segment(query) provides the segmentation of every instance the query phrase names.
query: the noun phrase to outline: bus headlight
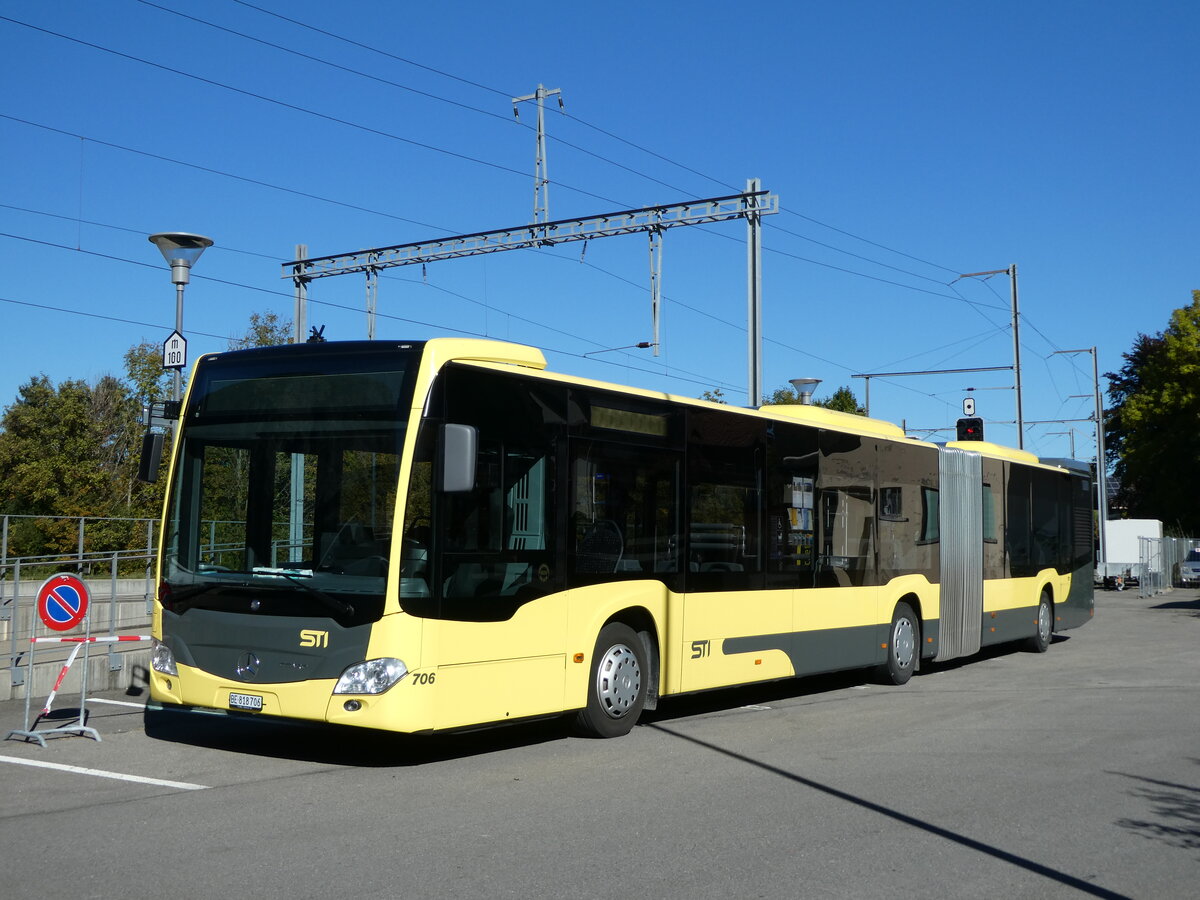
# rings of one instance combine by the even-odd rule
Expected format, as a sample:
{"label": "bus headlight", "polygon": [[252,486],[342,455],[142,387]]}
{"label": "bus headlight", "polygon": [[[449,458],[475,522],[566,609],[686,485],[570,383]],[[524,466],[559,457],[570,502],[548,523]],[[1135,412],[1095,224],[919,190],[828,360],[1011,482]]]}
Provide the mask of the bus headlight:
{"label": "bus headlight", "polygon": [[168,675],[177,676],[178,673],[173,653],[167,645],[155,639],[152,648],[151,664],[154,671]]}
{"label": "bus headlight", "polygon": [[380,694],[385,692],[405,677],[409,673],[403,661],[393,658],[381,658],[366,661],[351,666],[343,672],[334,689],[333,694]]}

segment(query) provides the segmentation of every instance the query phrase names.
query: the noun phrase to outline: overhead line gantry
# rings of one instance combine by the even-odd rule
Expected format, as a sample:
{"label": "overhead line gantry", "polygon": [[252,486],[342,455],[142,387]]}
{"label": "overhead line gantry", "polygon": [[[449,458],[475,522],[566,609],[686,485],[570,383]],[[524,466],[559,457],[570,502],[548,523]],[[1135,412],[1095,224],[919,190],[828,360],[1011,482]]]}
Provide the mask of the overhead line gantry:
{"label": "overhead line gantry", "polygon": [[282,277],[293,280],[296,292],[295,321],[296,341],[302,340],[305,329],[307,284],[316,279],[363,272],[367,279],[368,338],[374,338],[375,303],[378,273],[385,269],[511,250],[528,249],[635,233],[649,233],[654,351],[658,356],[661,289],[661,235],[664,230],[682,226],[707,224],[739,218],[747,220],[748,252],[747,292],[750,340],[750,404],[757,405],[761,400],[761,216],[779,213],[779,196],[761,189],[758,179],[750,179],[745,193],[613,212],[584,218],[541,222],[438,239],[417,241],[347,253],[308,257],[306,245],[297,245],[295,261],[282,264]]}

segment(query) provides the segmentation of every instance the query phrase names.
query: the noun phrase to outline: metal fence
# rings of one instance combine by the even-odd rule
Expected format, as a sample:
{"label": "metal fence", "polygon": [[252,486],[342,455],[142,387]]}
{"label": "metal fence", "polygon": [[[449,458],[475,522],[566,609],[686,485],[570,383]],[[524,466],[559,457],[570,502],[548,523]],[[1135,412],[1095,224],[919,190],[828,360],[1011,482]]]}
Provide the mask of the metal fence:
{"label": "metal fence", "polygon": [[52,548],[56,548],[59,555],[70,558],[77,566],[76,571],[83,571],[84,563],[101,553],[105,558],[113,552],[124,553],[129,547],[143,547],[145,552],[152,552],[157,534],[158,518],[138,518],[2,514],[0,518],[0,567],[8,567],[15,558],[45,554]]}
{"label": "metal fence", "polygon": [[1180,565],[1186,558],[1190,551],[1200,547],[1200,539],[1188,538],[1157,538],[1141,537],[1139,541],[1139,564],[1141,571],[1139,582],[1139,597],[1150,597],[1180,584]]}
{"label": "metal fence", "polygon": [[[8,669],[11,686],[25,685],[25,672],[30,645],[38,621],[35,609],[36,596],[40,586],[47,578],[64,571],[79,573],[89,588],[91,599],[88,614],[88,627],[92,636],[107,635],[112,636],[135,629],[146,629],[150,623],[154,593],[154,554],[146,549],[102,554],[76,554],[7,558],[0,565],[0,638],[8,651],[0,655],[0,665]],[[120,657],[124,649],[108,643],[109,670],[118,671],[122,666]],[[133,567],[142,573],[136,577],[121,576]]]}

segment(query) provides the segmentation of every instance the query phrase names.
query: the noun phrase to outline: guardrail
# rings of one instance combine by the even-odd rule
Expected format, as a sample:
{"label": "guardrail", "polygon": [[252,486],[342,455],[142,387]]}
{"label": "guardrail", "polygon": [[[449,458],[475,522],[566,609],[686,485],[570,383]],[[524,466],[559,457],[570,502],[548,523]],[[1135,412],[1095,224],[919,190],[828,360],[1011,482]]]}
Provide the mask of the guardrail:
{"label": "guardrail", "polygon": [[[29,557],[31,549],[39,552],[57,542],[51,531],[58,525],[58,542],[65,537],[62,526],[67,526],[67,532],[74,532],[74,551],[61,550],[60,555],[81,562],[91,555],[125,551],[112,545],[113,535],[109,534],[106,542],[102,537],[99,542],[110,546],[96,547],[97,539],[89,536],[88,525],[93,525],[92,534],[101,526],[111,526],[115,523],[128,523],[129,535],[119,541],[125,548],[139,540],[135,533],[145,528],[145,547],[153,549],[157,532],[158,518],[145,518],[3,514],[0,518],[0,565],[9,564],[14,542],[19,546],[13,556]],[[35,529],[36,535],[20,534],[22,527]],[[94,548],[88,549],[89,537]],[[25,552],[21,552],[20,545],[24,545]]]}

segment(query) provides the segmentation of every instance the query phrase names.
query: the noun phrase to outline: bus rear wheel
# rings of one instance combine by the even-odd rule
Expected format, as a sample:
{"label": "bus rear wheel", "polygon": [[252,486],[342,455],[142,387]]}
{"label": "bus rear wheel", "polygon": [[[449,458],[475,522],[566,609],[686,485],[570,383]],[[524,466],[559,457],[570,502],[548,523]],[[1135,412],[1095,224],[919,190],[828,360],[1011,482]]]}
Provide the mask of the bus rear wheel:
{"label": "bus rear wheel", "polygon": [[574,726],[583,736],[604,738],[623,736],[631,731],[643,709],[647,694],[646,676],[649,671],[642,642],[635,631],[622,623],[611,623],[602,628],[597,638],[592,659],[587,704],[577,715]]}
{"label": "bus rear wheel", "polygon": [[920,646],[920,627],[916,616],[911,607],[905,602],[900,602],[896,606],[888,633],[887,650],[887,660],[880,673],[886,681],[898,686],[908,683],[917,666]]}
{"label": "bus rear wheel", "polygon": [[1026,646],[1029,651],[1037,653],[1045,653],[1050,646],[1053,626],[1053,609],[1051,599],[1047,592],[1042,591],[1039,602],[1037,621],[1037,630],[1034,635],[1027,640]]}

